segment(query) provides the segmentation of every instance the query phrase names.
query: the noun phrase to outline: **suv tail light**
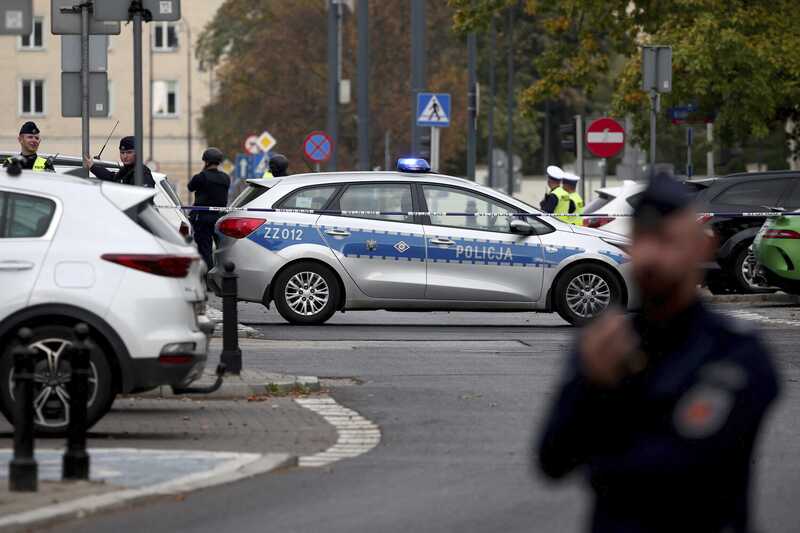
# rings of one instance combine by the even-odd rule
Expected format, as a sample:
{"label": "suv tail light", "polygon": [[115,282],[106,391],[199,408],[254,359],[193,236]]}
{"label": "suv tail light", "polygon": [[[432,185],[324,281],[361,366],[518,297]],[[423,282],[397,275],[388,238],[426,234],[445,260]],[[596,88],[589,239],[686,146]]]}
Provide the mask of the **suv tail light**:
{"label": "suv tail light", "polygon": [[698,224],[703,225],[714,217],[710,214],[704,214],[699,216],[698,217],[696,221]]}
{"label": "suv tail light", "polygon": [[791,230],[767,229],[763,235],[763,239],[800,239],[800,235],[797,231]]}
{"label": "suv tail light", "polygon": [[599,228],[605,225],[614,221],[616,219],[613,217],[584,217],[584,226],[592,228]]}
{"label": "suv tail light", "polygon": [[217,225],[217,230],[227,236],[238,239],[245,238],[259,227],[267,221],[260,218],[238,217],[231,217],[220,220]]}
{"label": "suv tail light", "polygon": [[144,272],[160,276],[175,278],[183,278],[188,275],[192,262],[199,259],[198,257],[176,255],[154,254],[103,254],[101,258],[108,261]]}

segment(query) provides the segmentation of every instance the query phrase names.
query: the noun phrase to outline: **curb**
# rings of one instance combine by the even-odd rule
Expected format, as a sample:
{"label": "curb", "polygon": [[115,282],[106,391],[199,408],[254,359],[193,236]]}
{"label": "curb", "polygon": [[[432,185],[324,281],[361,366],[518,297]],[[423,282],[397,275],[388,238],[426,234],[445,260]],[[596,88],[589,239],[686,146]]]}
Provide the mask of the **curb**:
{"label": "curb", "polygon": [[713,295],[703,290],[702,296],[704,300],[713,303],[777,303],[800,304],[800,296],[780,292],[774,293],[746,294]]}
{"label": "curb", "polygon": [[297,466],[298,458],[287,454],[242,454],[240,458],[225,463],[209,471],[189,475],[185,477],[144,488],[122,490],[99,495],[89,496],[28,511],[0,517],[0,531],[11,531],[49,524],[67,518],[78,518],[101,511],[120,507],[157,496],[174,495],[232,482],[269,472],[281,468]]}
{"label": "curb", "polygon": [[[247,399],[256,396],[270,395],[275,396],[282,396],[294,393],[302,393],[319,392],[321,388],[319,379],[314,376],[296,376],[250,370],[243,370],[241,375],[225,375],[221,388],[211,394],[204,394],[197,397],[206,400]],[[162,386],[153,390],[130,396],[138,398],[190,398],[198,395],[175,395],[170,386]],[[211,373],[207,373],[200,379],[192,384],[196,386],[203,386],[210,385],[217,377]]]}

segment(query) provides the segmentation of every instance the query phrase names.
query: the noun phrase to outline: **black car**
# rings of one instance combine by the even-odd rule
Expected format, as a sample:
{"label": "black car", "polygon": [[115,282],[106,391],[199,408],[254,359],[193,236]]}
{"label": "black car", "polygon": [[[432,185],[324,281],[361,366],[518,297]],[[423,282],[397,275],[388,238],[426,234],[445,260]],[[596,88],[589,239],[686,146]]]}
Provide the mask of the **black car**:
{"label": "black car", "polygon": [[[770,171],[763,172],[735,174],[706,181],[696,197],[699,211],[706,213],[731,213],[764,212],[775,210],[791,210],[800,209],[800,171]],[[766,217],[734,216],[715,216],[705,221],[720,240],[716,258],[716,265],[707,271],[706,284],[711,292],[717,294],[733,292],[737,293],[758,292],[769,289],[768,284],[761,274],[750,248]]]}

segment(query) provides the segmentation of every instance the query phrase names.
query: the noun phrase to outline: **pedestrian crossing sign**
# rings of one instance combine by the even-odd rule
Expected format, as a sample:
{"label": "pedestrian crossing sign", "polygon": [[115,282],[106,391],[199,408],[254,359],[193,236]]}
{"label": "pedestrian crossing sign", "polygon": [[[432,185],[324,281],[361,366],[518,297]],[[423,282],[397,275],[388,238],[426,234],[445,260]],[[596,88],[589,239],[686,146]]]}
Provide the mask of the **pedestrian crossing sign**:
{"label": "pedestrian crossing sign", "polygon": [[416,119],[417,126],[424,127],[448,127],[450,124],[451,108],[451,99],[450,94],[444,93],[418,93],[417,98],[417,121]]}

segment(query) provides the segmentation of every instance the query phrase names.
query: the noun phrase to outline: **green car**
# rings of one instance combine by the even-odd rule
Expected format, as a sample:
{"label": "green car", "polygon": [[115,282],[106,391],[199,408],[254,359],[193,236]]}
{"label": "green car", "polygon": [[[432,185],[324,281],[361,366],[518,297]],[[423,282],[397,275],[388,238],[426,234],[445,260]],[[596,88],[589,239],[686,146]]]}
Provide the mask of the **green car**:
{"label": "green car", "polygon": [[764,222],[753,243],[753,251],[758,262],[762,266],[764,274],[769,284],[793,294],[800,294],[800,211],[794,211],[799,215],[771,217]]}

